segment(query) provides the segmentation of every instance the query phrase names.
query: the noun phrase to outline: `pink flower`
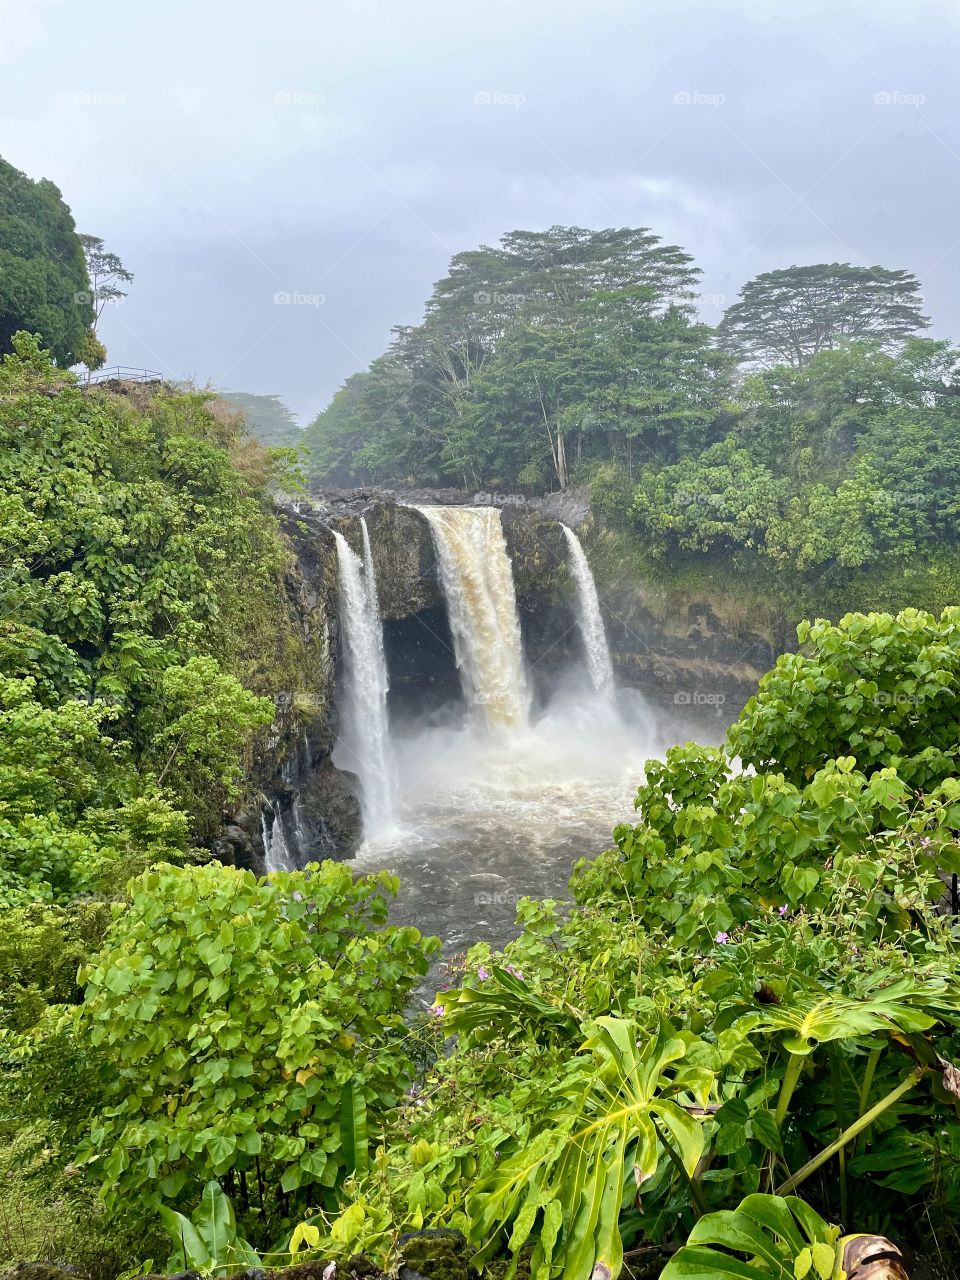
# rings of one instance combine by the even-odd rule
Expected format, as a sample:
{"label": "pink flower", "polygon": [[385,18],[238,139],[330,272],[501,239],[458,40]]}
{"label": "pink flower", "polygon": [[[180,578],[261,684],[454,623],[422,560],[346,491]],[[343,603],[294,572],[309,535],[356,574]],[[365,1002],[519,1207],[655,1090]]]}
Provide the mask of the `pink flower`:
{"label": "pink flower", "polygon": [[428,1012],[435,1017],[442,1017],[444,1013],[443,1005],[435,1004],[429,1007]]}
{"label": "pink flower", "polygon": [[519,980],[523,981],[524,977],[522,971],[516,968],[511,964],[506,964],[504,967],[506,971]]}
{"label": "pink flower", "polygon": [[491,976],[489,971],[482,965],[478,966],[477,975],[482,982],[486,980]]}
{"label": "pink flower", "polygon": [[715,942],[719,944],[726,944],[729,940],[729,934],[724,931],[719,931],[715,936]]}
{"label": "pink flower", "polygon": [[789,908],[787,904],[782,904],[778,909],[780,916],[785,916],[788,912]]}

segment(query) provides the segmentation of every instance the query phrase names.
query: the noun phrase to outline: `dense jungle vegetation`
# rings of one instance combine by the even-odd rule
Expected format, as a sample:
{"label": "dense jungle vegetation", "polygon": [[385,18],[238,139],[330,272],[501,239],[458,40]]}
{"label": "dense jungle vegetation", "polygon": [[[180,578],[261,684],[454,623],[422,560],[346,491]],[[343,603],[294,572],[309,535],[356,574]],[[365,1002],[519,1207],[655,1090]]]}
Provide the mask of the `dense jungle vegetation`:
{"label": "dense jungle vegetation", "polygon": [[[60,1258],[91,1280],[191,1269],[210,1276],[312,1260],[358,1274],[436,1249],[415,1264],[430,1275],[708,1277],[839,1277],[845,1232],[890,1235],[946,1277],[960,1246],[960,991],[957,956],[960,861],[960,610],[850,613],[839,622],[805,623],[718,748],[687,744],[650,763],[637,795],[638,822],[617,827],[612,849],[575,867],[570,902],[521,901],[518,938],[499,954],[482,943],[450,970],[428,1016],[410,1019],[408,997],[436,958],[437,942],[387,922],[396,880],[330,862],[265,878],[210,860],[208,840],[245,790],[252,753],[305,660],[282,591],[288,555],[269,502],[272,488],[289,484],[289,452],[264,449],[223,402],[205,393],[85,387],[66,371],[93,319],[92,306],[45,320],[82,271],[53,187],[39,184],[48,247],[0,206],[0,250],[21,260],[26,331],[5,294],[0,420],[0,1260]],[[313,475],[542,487],[590,479],[598,516],[672,565],[716,555],[852,591],[858,572],[896,573],[901,595],[950,594],[956,483],[955,349],[922,337],[915,281],[901,273],[834,266],[757,278],[714,336],[692,317],[690,259],[646,232],[550,232],[456,259],[423,324],[349,384],[310,431]],[[806,299],[792,330],[778,332],[785,291]],[[288,443],[282,413],[265,404],[262,431]],[[423,1227],[460,1232],[404,1241]],[[39,261],[60,257],[66,283]]]}
{"label": "dense jungle vegetation", "polygon": [[715,332],[697,319],[697,269],[687,254],[643,228],[599,231],[557,227],[543,233],[513,231],[494,247],[458,254],[432,292],[422,325],[397,328],[390,350],[347,383],[304,432],[308,472],[316,483],[432,483],[513,494],[591,484],[595,513],[618,539],[615,555],[651,577],[736,595],[747,587],[795,620],[816,612],[837,618],[849,607],[945,606],[956,598],[959,567],[954,533],[958,499],[958,351],[950,342],[926,338],[918,281],[906,272],[832,264],[786,268],[749,280]]}

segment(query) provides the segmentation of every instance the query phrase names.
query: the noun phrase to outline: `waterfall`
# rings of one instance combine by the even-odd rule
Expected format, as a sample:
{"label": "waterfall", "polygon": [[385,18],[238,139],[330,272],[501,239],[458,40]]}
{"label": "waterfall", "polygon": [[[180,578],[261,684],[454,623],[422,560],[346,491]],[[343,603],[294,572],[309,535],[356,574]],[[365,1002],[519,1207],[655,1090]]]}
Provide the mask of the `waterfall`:
{"label": "waterfall", "polygon": [[391,824],[393,805],[393,770],[390,756],[387,705],[388,682],[374,568],[368,529],[362,518],[363,562],[338,531],[334,531],[338,557],[340,598],[346,672],[346,707],[341,741],[352,757],[351,765],[361,781],[364,831],[368,835]]}
{"label": "waterfall", "polygon": [[530,701],[524,671],[521,634],[511,567],[498,510],[491,507],[420,507],[431,527],[461,682],[471,709],[482,717],[488,726],[518,727],[526,724]]}
{"label": "waterfall", "polygon": [[273,817],[269,821],[265,813],[261,813],[261,830],[265,855],[264,864],[267,873],[296,869],[296,863],[290,852],[286,839],[280,810],[275,810]]}
{"label": "waterfall", "polygon": [[595,690],[605,696],[612,694],[614,686],[614,675],[594,578],[585,554],[576,533],[566,525],[562,525],[569,551],[571,572],[577,588],[579,609],[578,624],[584,647],[588,670]]}

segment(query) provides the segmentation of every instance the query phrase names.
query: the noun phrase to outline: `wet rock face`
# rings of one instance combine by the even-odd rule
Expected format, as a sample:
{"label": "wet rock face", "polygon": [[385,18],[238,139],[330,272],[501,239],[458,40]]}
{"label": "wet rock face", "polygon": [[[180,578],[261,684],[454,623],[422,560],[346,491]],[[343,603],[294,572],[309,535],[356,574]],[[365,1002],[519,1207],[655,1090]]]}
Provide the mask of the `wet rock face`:
{"label": "wet rock face", "polygon": [[377,582],[380,611],[384,621],[408,617],[443,605],[435,550],[429,524],[424,516],[412,507],[389,500],[376,503],[357,514],[336,517],[332,522],[359,555],[362,551],[362,535],[358,515],[363,515],[368,527]]}
{"label": "wet rock face", "polygon": [[707,602],[689,603],[665,621],[644,604],[642,595],[629,582],[619,587],[615,608],[605,609],[607,637],[619,682],[641,690],[650,702],[675,709],[680,716],[691,716],[698,721],[715,721],[723,727],[732,721],[755,691],[758,680],[774,663],[780,650],[770,639],[745,628],[725,628]]}
{"label": "wet rock face", "polygon": [[334,852],[341,857],[353,856],[361,841],[362,833],[357,778],[336,766],[328,756],[306,773],[300,781],[298,792],[298,820],[308,831],[312,829],[316,832],[313,843],[322,846],[322,834],[326,832],[332,843]]}

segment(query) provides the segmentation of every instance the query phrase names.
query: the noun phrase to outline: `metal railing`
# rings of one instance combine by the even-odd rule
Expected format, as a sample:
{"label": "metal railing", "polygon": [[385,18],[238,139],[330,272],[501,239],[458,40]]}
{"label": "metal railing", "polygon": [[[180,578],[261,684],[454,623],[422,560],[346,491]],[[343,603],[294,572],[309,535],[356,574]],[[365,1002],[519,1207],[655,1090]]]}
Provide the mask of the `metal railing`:
{"label": "metal railing", "polygon": [[144,369],[138,369],[119,365],[105,369],[101,369],[89,374],[86,380],[86,385],[92,385],[98,383],[112,381],[118,381],[144,383],[163,382],[163,376],[160,372]]}

